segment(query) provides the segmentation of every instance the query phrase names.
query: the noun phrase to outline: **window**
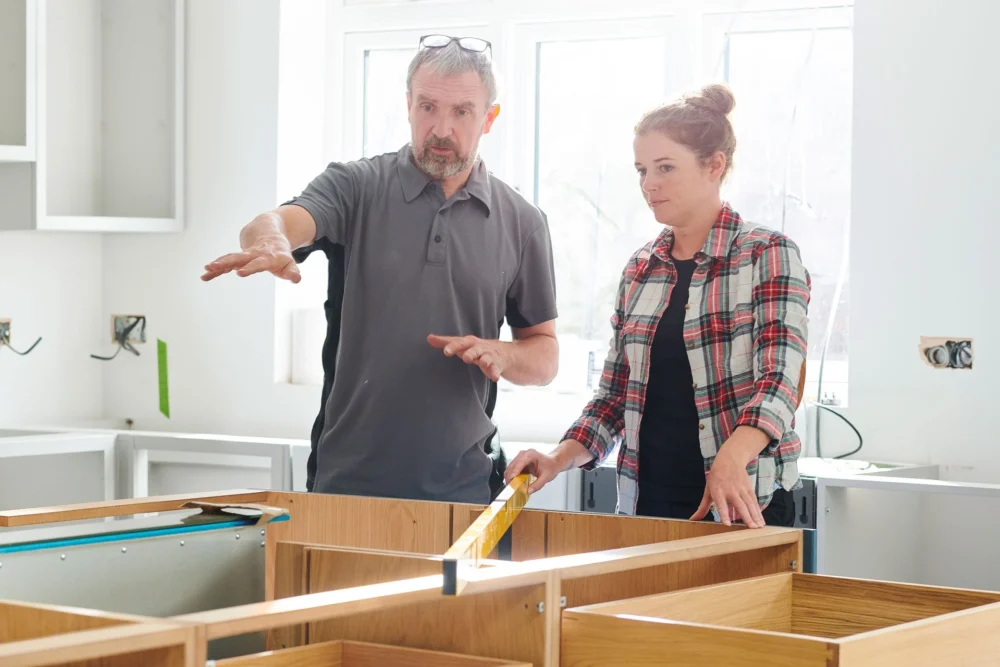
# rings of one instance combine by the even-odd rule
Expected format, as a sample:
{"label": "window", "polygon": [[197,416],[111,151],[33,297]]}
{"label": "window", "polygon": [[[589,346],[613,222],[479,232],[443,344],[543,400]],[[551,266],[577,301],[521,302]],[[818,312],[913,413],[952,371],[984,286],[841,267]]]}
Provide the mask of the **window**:
{"label": "window", "polygon": [[825,359],[823,389],[846,401],[848,321],[847,236],[849,229],[852,47],[850,2],[817,6],[816,0],[675,0],[663,3],[621,0],[613,4],[544,0],[485,3],[445,0],[416,5],[346,0],[333,24],[343,39],[343,59],[333,59],[343,76],[328,76],[344,108],[326,110],[328,128],[342,137],[340,159],[348,160],[398,149],[410,138],[405,105],[405,71],[421,35],[436,32],[489,38],[501,90],[501,116],[479,150],[493,172],[547,212],[553,238],[561,315],[558,325],[562,352],[559,377],[547,388],[521,388],[502,382],[497,411],[509,439],[555,439],[578,413],[597,385],[610,335],[610,320],[621,270],[631,254],[661,230],[644,205],[632,163],[632,128],[644,111],[711,81],[725,81],[733,88],[737,103],[733,116],[738,142],[734,168],[724,194],[746,219],[786,231],[799,245],[814,282],[810,315],[809,386],[814,391],[825,338],[831,336]]}
{"label": "window", "polygon": [[[622,268],[634,251],[658,232],[659,226],[651,219],[640,195],[632,161],[632,128],[643,112],[661,103],[668,91],[668,30],[665,20],[528,25],[521,28],[517,68],[532,75],[526,77],[523,136],[532,137],[520,162],[530,179],[522,191],[547,214],[552,235],[560,313],[558,325],[561,353],[559,377],[545,390],[584,395],[596,389],[611,333],[610,321]],[[519,391],[504,381],[500,386],[506,391]]]}
{"label": "window", "polygon": [[364,53],[364,76],[363,155],[368,157],[397,150],[410,140],[410,128],[408,123],[405,102],[406,78],[407,68],[416,50],[412,49],[366,49]]}
{"label": "window", "polygon": [[[783,231],[797,242],[813,282],[810,310],[808,394],[815,394],[820,362],[824,361],[822,393],[847,401],[848,303],[847,261],[851,186],[852,40],[849,10],[823,8],[796,11],[715,15],[706,21],[706,65],[719,54],[712,78],[725,80],[735,93],[737,105],[732,116],[738,142],[733,172],[725,194],[745,218]],[[837,309],[831,322],[835,296]],[[824,342],[830,337],[824,358]]]}

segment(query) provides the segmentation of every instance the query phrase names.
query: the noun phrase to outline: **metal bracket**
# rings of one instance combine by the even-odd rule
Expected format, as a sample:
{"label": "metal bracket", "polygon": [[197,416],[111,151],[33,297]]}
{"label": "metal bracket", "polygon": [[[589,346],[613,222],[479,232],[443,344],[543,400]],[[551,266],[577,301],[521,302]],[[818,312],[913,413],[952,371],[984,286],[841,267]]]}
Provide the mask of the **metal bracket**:
{"label": "metal bracket", "polygon": [[[560,607],[565,608],[567,604],[567,599],[565,595],[560,598]],[[537,607],[539,613],[544,613],[545,606],[544,602],[539,602]]]}

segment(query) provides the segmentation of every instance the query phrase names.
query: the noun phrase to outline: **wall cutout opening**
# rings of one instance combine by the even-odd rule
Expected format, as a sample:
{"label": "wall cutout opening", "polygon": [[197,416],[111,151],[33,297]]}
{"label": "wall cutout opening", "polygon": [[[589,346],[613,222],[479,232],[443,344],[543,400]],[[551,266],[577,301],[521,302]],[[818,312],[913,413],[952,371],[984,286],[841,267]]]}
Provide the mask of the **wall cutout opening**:
{"label": "wall cutout opening", "polygon": [[973,366],[973,342],[971,338],[921,337],[919,348],[920,358],[928,365],[937,369],[950,369],[971,370]]}

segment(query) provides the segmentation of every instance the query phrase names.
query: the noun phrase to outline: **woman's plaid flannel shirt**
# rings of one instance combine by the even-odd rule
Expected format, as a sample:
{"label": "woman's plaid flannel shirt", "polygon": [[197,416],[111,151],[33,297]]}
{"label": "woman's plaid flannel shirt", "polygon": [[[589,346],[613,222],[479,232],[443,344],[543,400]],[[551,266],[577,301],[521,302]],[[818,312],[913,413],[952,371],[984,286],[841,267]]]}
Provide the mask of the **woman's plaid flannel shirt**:
{"label": "woman's plaid flannel shirt", "polygon": [[[707,473],[719,449],[738,426],[754,426],[770,436],[770,444],[747,468],[761,507],[768,505],[777,484],[789,491],[799,486],[797,462],[802,442],[793,430],[799,383],[807,348],[807,311],[812,283],[795,244],[781,233],[746,223],[725,203],[702,250],[695,257],[697,265],[691,282],[684,329],[701,432],[700,445]],[[633,255],[623,272],[612,322],[613,334],[598,391],[564,437],[579,441],[596,456],[584,469],[596,468],[618,444],[618,513],[634,514],[638,495],[639,429],[642,411],[656,407],[644,405],[651,347],[659,319],[665,309],[678,273],[670,259],[674,236],[669,228]]]}

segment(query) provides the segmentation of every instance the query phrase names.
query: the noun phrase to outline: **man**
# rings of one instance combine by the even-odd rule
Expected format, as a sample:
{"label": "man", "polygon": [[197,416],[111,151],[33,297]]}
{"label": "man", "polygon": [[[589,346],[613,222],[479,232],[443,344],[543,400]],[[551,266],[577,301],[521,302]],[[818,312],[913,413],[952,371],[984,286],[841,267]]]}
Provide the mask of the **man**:
{"label": "man", "polygon": [[[240,233],[241,252],[224,256],[206,266],[205,281],[234,270],[241,277],[265,271],[297,283],[301,278],[292,252],[321,240],[344,247],[344,279],[336,369],[317,446],[315,492],[488,503],[491,464],[484,448],[494,429],[488,412],[495,383],[502,377],[515,384],[548,384],[557,373],[555,278],[546,216],[489,173],[478,154],[479,142],[500,113],[487,41],[433,35],[422,39],[407,76],[407,101],[412,141],[397,152],[346,163],[332,163],[293,201],[255,218]],[[514,342],[497,341],[505,317],[513,332]]]}

